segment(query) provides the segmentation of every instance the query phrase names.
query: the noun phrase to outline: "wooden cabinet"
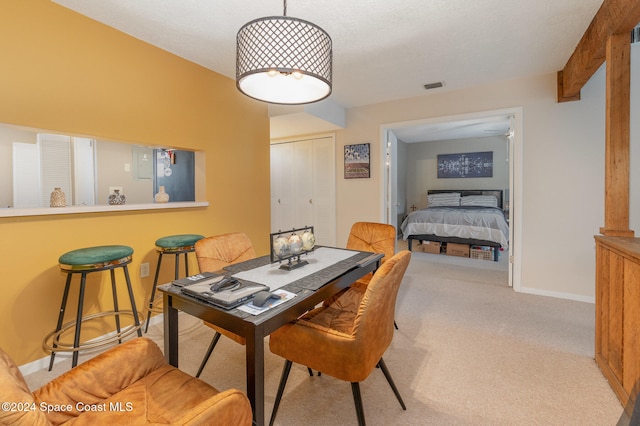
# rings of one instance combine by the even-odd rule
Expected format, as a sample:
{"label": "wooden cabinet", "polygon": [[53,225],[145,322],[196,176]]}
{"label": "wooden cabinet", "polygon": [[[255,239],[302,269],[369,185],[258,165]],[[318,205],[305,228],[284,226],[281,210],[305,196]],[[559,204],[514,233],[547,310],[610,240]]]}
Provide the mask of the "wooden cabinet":
{"label": "wooden cabinet", "polygon": [[335,145],[333,136],[271,145],[271,230],[274,232],[314,225],[316,244],[334,246],[336,241],[335,161]]}
{"label": "wooden cabinet", "polygon": [[610,237],[596,236],[596,340],[595,357],[598,365],[623,405],[627,406],[630,401],[633,405],[640,383],[640,238]]}

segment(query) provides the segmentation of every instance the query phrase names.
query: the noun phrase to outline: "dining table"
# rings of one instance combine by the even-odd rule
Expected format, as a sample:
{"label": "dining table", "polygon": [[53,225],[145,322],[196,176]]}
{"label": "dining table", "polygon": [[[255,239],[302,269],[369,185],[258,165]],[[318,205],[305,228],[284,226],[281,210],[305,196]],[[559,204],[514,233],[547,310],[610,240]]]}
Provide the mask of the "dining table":
{"label": "dining table", "polygon": [[217,306],[184,293],[181,287],[172,282],[158,286],[163,296],[164,351],[168,364],[178,367],[179,339],[178,326],[179,310],[246,338],[246,393],[253,409],[253,424],[260,426],[265,424],[264,356],[265,352],[265,338],[280,327],[294,320],[364,276],[375,271],[380,265],[383,254],[323,246],[303,255],[304,266],[295,268],[272,261],[272,256],[268,255],[227,266],[220,273],[234,278],[244,285],[261,284],[269,286],[271,292],[281,289],[294,296],[276,306],[257,313],[243,305],[229,309]]}

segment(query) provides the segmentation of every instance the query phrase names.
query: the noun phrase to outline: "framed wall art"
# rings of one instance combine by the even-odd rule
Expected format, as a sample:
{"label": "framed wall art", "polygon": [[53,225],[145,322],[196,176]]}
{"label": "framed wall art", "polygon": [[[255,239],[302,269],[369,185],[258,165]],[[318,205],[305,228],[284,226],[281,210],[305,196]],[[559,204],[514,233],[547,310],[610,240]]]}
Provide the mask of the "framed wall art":
{"label": "framed wall art", "polygon": [[344,150],[344,179],[363,178],[370,178],[370,146],[369,142],[364,144],[345,145]]}
{"label": "framed wall art", "polygon": [[437,178],[472,178],[493,177],[493,151],[488,152],[463,153],[455,154],[442,154],[437,156],[438,167]]}

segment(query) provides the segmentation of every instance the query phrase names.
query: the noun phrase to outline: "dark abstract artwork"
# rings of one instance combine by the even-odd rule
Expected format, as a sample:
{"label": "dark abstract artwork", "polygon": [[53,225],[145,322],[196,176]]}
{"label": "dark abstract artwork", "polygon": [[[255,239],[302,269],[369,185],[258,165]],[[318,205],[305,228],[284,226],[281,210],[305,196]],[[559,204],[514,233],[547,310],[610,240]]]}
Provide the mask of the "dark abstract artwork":
{"label": "dark abstract artwork", "polygon": [[474,153],[446,154],[437,155],[438,163],[438,178],[470,178],[493,177],[493,152],[478,152]]}

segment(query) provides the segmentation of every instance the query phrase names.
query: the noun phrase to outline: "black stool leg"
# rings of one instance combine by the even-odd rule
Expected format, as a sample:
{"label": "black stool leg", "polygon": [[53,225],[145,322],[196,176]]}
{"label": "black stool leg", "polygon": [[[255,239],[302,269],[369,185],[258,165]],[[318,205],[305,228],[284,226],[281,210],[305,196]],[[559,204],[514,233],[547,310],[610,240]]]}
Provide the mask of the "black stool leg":
{"label": "black stool leg", "polygon": [[[115,278],[115,273],[113,269],[111,269],[110,272],[112,292],[113,301],[115,316],[116,325],[118,336],[121,332],[119,310],[117,298],[117,292]],[[117,342],[122,343],[121,338]]]}
{"label": "black stool leg", "polygon": [[[62,301],[56,328],[55,332],[57,333],[61,328],[63,322],[64,314],[68,297],[72,275],[71,273],[68,273],[65,288],[63,295]],[[51,371],[53,365],[56,352],[52,350],[48,371]],[[57,346],[54,339],[53,347],[56,348]]]}
{"label": "black stool leg", "polygon": [[273,425],[279,406],[286,384],[290,371],[293,362],[289,360],[285,360],[285,362],[282,373],[277,393],[272,412],[269,424],[269,426]]}
{"label": "black stool leg", "polygon": [[173,256],[175,256],[175,263],[174,272],[175,280],[178,280],[179,278],[179,253],[177,253]]}
{"label": "black stool leg", "polygon": [[153,302],[155,297],[156,288],[159,276],[163,253],[159,252],[158,264],[157,265],[153,285],[150,300],[148,306],[148,310],[145,329],[145,333],[149,332],[148,331],[149,324],[153,306]]}
{"label": "black stool leg", "polygon": [[185,273],[187,277],[189,276],[188,261],[188,252],[185,252],[184,255],[185,269]]}
{"label": "black stool leg", "polygon": [[142,332],[140,328],[140,323],[136,306],[133,292],[130,278],[127,265],[126,264],[123,268],[131,304],[132,312],[135,324],[138,328],[137,331],[138,337],[142,337]]}
{"label": "black stool leg", "polygon": [[[79,298],[77,314],[75,327],[74,348],[78,348],[80,343],[80,337],[82,320],[83,306],[84,295],[86,280],[86,273],[82,271],[81,276],[81,284],[79,294]],[[77,350],[74,350],[72,357],[72,368],[76,366],[78,361],[78,356],[79,354]]]}

